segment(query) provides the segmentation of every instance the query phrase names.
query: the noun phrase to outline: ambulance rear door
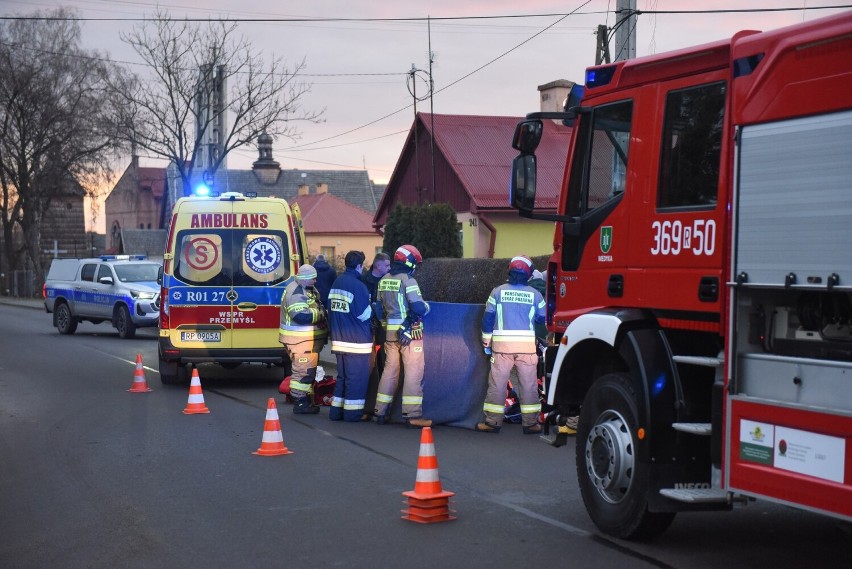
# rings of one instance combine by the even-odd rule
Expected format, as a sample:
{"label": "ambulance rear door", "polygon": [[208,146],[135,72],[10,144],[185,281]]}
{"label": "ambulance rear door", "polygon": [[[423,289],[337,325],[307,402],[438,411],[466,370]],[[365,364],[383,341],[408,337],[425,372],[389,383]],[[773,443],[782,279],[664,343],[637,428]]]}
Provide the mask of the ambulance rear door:
{"label": "ambulance rear door", "polygon": [[297,271],[299,266],[308,262],[308,248],[303,226],[303,221],[299,205],[297,204],[291,204],[290,207],[292,215],[292,221],[291,225],[293,238],[292,239],[294,252],[292,258],[295,264],[293,271]]}
{"label": "ambulance rear door", "polygon": [[[290,261],[295,247],[291,247],[292,230],[285,202],[271,199],[267,200],[255,199],[244,203],[251,206],[256,212],[258,204],[263,204],[259,226],[246,229],[242,228],[233,231],[233,250],[236,254],[233,275],[233,286],[229,298],[232,308],[232,344],[234,348],[281,348],[278,338],[280,318],[280,304],[284,289],[292,274]],[[248,214],[253,221],[255,214]]]}

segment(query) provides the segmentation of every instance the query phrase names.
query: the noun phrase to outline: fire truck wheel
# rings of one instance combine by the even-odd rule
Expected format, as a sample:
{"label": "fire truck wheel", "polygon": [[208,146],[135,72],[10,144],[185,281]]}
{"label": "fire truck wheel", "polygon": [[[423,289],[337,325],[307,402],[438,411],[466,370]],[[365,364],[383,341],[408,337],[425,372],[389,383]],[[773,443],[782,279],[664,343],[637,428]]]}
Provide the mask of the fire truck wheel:
{"label": "fire truck wheel", "polygon": [[637,401],[628,373],[614,373],[602,376],[596,380],[586,395],[579,418],[576,449],[577,476],[584,504],[592,520],[603,532],[622,539],[647,540],[659,534],[669,526],[674,517],[674,513],[652,513],[647,511],[649,487],[648,465],[636,459]]}

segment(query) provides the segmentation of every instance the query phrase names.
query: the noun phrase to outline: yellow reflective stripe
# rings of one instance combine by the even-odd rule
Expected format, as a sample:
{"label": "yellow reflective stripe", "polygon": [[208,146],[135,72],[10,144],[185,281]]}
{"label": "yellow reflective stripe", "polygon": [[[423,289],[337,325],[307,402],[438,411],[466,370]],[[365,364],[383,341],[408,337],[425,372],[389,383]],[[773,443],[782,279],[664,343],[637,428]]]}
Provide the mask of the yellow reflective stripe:
{"label": "yellow reflective stripe", "polygon": [[312,383],[303,383],[300,381],[291,379],[291,383],[290,385],[291,389],[294,389],[308,393],[312,393]]}
{"label": "yellow reflective stripe", "polygon": [[347,400],[344,404],[344,410],[358,410],[363,409],[365,404],[365,400]]}
{"label": "yellow reflective stripe", "polygon": [[317,337],[321,337],[326,335],[325,331],[317,331],[312,329],[307,331],[296,331],[283,328],[279,328],[279,332],[282,336],[286,337],[309,338]]}
{"label": "yellow reflective stripe", "polygon": [[486,412],[503,414],[505,411],[505,405],[500,405],[488,403],[483,404],[483,410]]}
{"label": "yellow reflective stripe", "polygon": [[535,336],[534,332],[529,330],[493,330],[493,337],[495,341],[502,340],[520,339],[522,340],[536,337]]}
{"label": "yellow reflective stripe", "polygon": [[287,309],[288,312],[299,312],[309,307],[309,303],[305,303],[301,302],[303,303],[295,303],[288,306]]}
{"label": "yellow reflective stripe", "polygon": [[405,291],[406,293],[415,292],[415,291],[419,294],[420,294],[420,290],[418,284],[407,286]]}
{"label": "yellow reflective stripe", "polygon": [[353,294],[347,291],[340,289],[332,289],[329,294],[329,299],[343,300],[351,303],[354,298]]}
{"label": "yellow reflective stripe", "polygon": [[533,404],[531,405],[521,405],[520,408],[522,414],[531,413],[539,413],[541,410],[541,404]]}
{"label": "yellow reflective stripe", "polygon": [[331,406],[339,408],[343,407],[343,402],[344,404],[343,398],[338,397],[334,396],[332,400]]}
{"label": "yellow reflective stripe", "polygon": [[422,396],[402,396],[402,405],[421,405],[423,400]]}
{"label": "yellow reflective stripe", "polygon": [[482,336],[483,340],[489,340],[492,338],[492,334],[490,333],[482,333]]}
{"label": "yellow reflective stripe", "polygon": [[377,393],[376,401],[379,403],[391,403],[393,400],[393,395],[388,395],[380,393]]}

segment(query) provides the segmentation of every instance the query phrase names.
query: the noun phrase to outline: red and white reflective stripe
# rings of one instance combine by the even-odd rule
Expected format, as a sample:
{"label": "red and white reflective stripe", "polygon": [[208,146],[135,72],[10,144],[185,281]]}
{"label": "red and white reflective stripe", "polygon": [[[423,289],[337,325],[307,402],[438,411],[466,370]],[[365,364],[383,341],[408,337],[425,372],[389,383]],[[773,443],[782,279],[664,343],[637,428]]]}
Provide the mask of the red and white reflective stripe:
{"label": "red and white reflective stripe", "polygon": [[524,256],[517,256],[512,258],[510,264],[515,262],[516,261],[521,261],[525,264],[531,269],[534,268],[530,259]]}

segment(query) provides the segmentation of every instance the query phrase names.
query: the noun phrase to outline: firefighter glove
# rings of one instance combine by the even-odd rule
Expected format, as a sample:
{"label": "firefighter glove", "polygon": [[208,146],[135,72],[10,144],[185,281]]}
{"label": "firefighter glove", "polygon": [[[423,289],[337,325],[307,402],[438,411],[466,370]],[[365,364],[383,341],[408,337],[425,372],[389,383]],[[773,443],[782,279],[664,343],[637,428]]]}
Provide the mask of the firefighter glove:
{"label": "firefighter glove", "polygon": [[413,338],[412,331],[412,323],[407,317],[403,322],[397,333],[399,345],[403,347],[408,346],[411,342]]}

